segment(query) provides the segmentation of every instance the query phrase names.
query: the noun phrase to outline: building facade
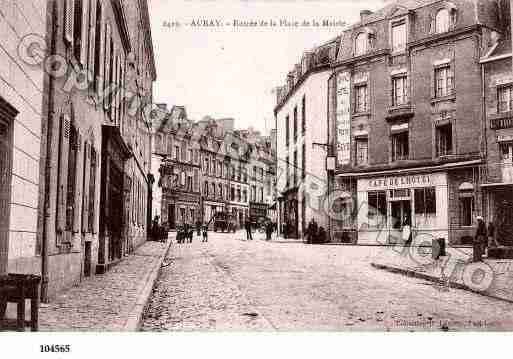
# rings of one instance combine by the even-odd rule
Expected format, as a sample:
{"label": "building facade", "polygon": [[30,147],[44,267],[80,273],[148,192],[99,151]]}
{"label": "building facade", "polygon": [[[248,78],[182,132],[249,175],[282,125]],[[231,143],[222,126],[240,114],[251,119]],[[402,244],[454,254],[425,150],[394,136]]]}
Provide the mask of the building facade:
{"label": "building facade", "polygon": [[290,238],[302,238],[310,220],[314,219],[327,230],[328,222],[321,209],[324,195],[328,188],[327,175],[325,164],[328,148],[327,144],[328,136],[328,81],[331,75],[330,63],[335,55],[338,43],[334,40],[304,54],[301,60],[288,75],[286,85],[277,89],[277,104],[274,110],[276,123],[276,175],[278,234]]}
{"label": "building facade", "polygon": [[[214,216],[218,212],[229,213],[237,229],[243,228],[244,224],[250,217],[251,206],[265,207],[265,215],[267,215],[268,204],[264,197],[265,185],[272,159],[270,147],[261,145],[262,136],[250,130],[234,130],[234,119],[214,119],[207,117],[200,121],[194,122],[188,119],[184,108],[175,106],[168,117],[164,120],[155,133],[155,156],[161,158],[160,175],[159,182],[162,188],[161,213],[162,222],[170,229],[176,229],[178,225],[185,223],[193,224],[199,221],[213,230],[215,226]],[[180,162],[181,170],[176,162],[177,150],[187,153],[186,160]],[[183,131],[176,131],[179,123]]]}
{"label": "building facade", "polygon": [[98,0],[80,1],[48,1],[48,16],[51,21],[48,31],[48,51],[66,70],[65,74],[52,73],[45,85],[46,106],[45,111],[47,125],[41,134],[45,139],[41,146],[42,169],[39,202],[39,221],[43,277],[42,298],[50,298],[58,291],[96,273],[102,273],[132,251],[146,239],[148,203],[150,186],[150,131],[149,120],[141,109],[151,101],[152,84],[156,77],[146,1],[123,2],[119,1],[106,2]]}
{"label": "building facade", "polygon": [[41,274],[42,246],[38,226],[38,202],[41,180],[40,172],[44,167],[40,155],[40,149],[44,141],[41,135],[45,123],[47,100],[44,95],[45,83],[48,79],[44,72],[43,67],[34,62],[26,46],[21,46],[28,35],[36,37],[42,50],[46,47],[47,39],[46,34],[51,25],[48,12],[51,4],[46,2],[30,1],[16,2],[2,2],[2,10],[0,14],[0,26],[2,34],[0,41],[0,180],[0,209],[2,214],[0,218],[0,275],[8,272]]}

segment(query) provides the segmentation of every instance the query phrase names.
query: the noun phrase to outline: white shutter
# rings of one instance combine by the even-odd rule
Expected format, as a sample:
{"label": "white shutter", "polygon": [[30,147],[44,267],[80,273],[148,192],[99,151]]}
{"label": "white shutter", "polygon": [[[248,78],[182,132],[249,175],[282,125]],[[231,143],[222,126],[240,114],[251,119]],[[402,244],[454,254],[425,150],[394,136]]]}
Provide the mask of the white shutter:
{"label": "white shutter", "polygon": [[62,115],[60,120],[59,143],[60,152],[59,153],[58,181],[57,200],[57,209],[56,220],[57,232],[61,233],[65,231],[66,223],[66,211],[67,189],[68,166],[69,148],[69,142],[71,127],[70,118],[66,115]]}
{"label": "white shutter", "polygon": [[[109,79],[110,81],[110,74],[112,70],[110,66],[110,57],[111,59],[113,49],[111,47],[111,28],[109,23],[107,23],[105,38],[105,42],[106,46],[105,45],[106,52],[104,58],[105,58],[104,81],[104,91],[108,91],[110,84]],[[107,109],[110,104],[108,102],[108,97],[106,102],[104,97],[104,108]]]}
{"label": "white shutter", "polygon": [[86,68],[88,63],[88,45],[89,47],[88,38],[90,24],[89,22],[90,0],[82,0],[82,27],[81,40],[80,42],[81,46],[80,61],[82,65]]}
{"label": "white shutter", "polygon": [[96,2],[99,0],[87,0],[89,3],[89,8],[90,12],[89,17],[89,26],[88,30],[89,36],[89,41],[88,48],[89,46],[88,60],[87,58],[88,63],[87,67],[93,77],[94,73],[94,53],[100,49],[95,49],[95,40],[96,36],[95,32],[96,24]]}
{"label": "white shutter", "polygon": [[89,207],[89,187],[90,183],[89,179],[90,175],[91,152],[89,143],[85,142],[84,146],[83,165],[83,182],[82,209],[81,214],[82,212],[82,219],[81,223],[82,227],[82,233],[86,233],[88,231]]}
{"label": "white shutter", "polygon": [[80,214],[82,198],[82,183],[83,177],[80,170],[83,166],[83,157],[81,156],[82,142],[82,136],[77,126],[76,133],[77,134],[76,141],[76,157],[75,168],[76,166],[75,175],[75,190],[74,197],[75,202],[74,204],[72,231],[75,233],[79,232],[80,228]]}
{"label": "white shutter", "polygon": [[64,19],[64,37],[67,42],[72,45],[73,41],[73,34],[74,12],[74,0],[65,0]]}

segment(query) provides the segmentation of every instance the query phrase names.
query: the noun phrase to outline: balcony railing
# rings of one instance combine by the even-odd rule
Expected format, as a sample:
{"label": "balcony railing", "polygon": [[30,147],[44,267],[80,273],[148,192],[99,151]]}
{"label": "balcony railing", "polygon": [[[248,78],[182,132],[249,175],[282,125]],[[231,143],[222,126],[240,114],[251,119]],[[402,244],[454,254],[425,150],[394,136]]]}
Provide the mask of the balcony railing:
{"label": "balcony railing", "polygon": [[496,118],[492,118],[490,124],[491,129],[496,130],[500,129],[513,128],[513,116],[509,115],[511,116],[506,117]]}

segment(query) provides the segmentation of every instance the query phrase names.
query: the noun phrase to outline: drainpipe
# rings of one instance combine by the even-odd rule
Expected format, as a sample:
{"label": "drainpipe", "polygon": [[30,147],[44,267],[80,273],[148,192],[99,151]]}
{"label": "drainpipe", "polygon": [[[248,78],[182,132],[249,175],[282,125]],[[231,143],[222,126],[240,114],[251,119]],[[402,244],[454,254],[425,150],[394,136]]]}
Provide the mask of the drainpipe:
{"label": "drainpipe", "polygon": [[[41,270],[42,277],[41,288],[41,300],[44,304],[48,302],[48,266],[49,248],[48,237],[50,225],[50,188],[52,165],[51,157],[52,153],[53,124],[54,114],[54,97],[55,89],[53,76],[47,73],[48,79],[48,102],[46,134],[46,148],[44,178],[44,199],[42,225],[42,247]],[[52,13],[51,20],[52,18],[50,45],[50,54],[55,55],[57,29],[56,17],[57,13],[56,4],[53,0],[51,11]]]}

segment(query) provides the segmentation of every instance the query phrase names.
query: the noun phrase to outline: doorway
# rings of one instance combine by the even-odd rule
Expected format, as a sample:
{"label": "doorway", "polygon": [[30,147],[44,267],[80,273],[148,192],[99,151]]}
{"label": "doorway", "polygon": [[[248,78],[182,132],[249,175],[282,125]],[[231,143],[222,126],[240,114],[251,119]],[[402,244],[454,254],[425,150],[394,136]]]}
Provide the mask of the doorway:
{"label": "doorway", "polygon": [[175,205],[173,204],[168,204],[168,218],[167,220],[169,229],[176,229],[175,212]]}
{"label": "doorway", "polygon": [[92,255],[91,250],[92,252],[91,246],[91,242],[86,240],[84,248],[84,277],[89,277],[91,274],[91,267]]}
{"label": "doorway", "polygon": [[399,200],[395,201],[391,201],[391,212],[392,228],[394,229],[401,230],[406,223],[411,226],[411,204],[410,200]]}
{"label": "doorway", "polygon": [[513,217],[511,214],[511,209],[513,206],[513,190],[512,186],[505,186],[504,188],[498,189],[494,192],[495,202],[495,216],[494,220],[496,225],[497,237],[498,242],[502,245],[511,246],[513,245]]}
{"label": "doorway", "polygon": [[11,122],[1,116],[1,111],[0,114],[0,213],[3,213],[0,216],[0,275],[7,273],[8,253],[8,238],[10,206],[11,184],[12,151],[12,143]]}

